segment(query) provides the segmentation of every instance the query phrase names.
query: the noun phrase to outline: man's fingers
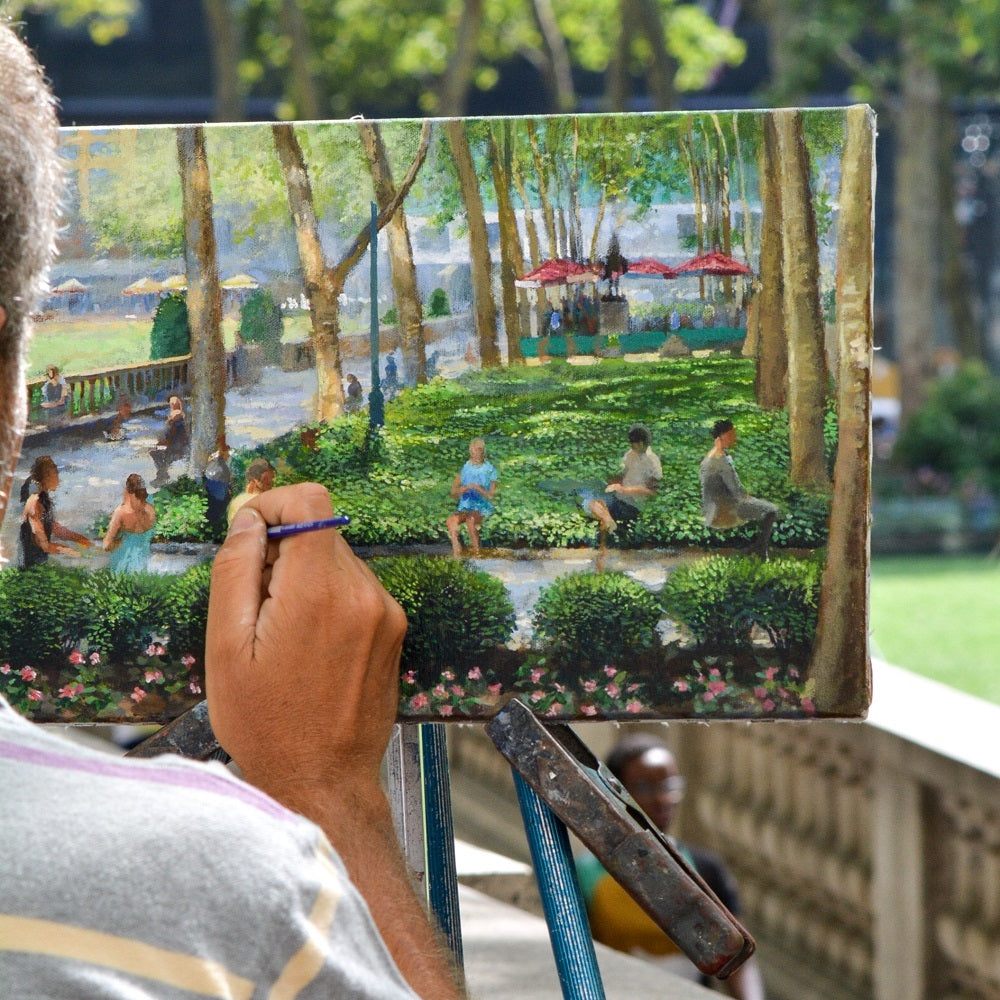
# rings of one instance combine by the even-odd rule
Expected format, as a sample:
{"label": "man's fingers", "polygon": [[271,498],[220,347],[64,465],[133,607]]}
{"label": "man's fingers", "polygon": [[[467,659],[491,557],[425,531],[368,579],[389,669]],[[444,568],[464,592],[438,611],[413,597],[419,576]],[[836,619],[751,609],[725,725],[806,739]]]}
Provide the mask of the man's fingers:
{"label": "man's fingers", "polygon": [[209,658],[227,661],[235,651],[252,648],[258,616],[263,598],[262,581],[266,555],[266,524],[259,512],[248,506],[238,511],[231,526],[229,535],[213,561],[208,614],[207,634],[209,641]]}

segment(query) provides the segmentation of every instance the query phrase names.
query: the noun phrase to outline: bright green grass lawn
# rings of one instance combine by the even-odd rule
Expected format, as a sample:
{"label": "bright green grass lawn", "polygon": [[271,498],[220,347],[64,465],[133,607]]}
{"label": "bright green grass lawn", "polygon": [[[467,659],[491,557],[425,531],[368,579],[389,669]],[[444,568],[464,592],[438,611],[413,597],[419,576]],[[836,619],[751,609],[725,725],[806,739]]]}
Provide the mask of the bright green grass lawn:
{"label": "bright green grass lawn", "polygon": [[892,663],[1000,705],[1000,561],[982,555],[874,556],[871,579],[871,620],[873,652]]}

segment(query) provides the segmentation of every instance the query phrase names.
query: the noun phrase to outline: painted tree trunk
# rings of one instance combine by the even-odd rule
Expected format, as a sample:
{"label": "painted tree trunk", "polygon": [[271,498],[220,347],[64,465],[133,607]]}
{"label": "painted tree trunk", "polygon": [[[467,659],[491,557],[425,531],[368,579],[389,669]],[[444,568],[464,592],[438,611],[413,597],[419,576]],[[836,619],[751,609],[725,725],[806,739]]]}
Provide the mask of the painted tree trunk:
{"label": "painted tree trunk", "polygon": [[[732,216],[728,146],[718,116],[713,114],[711,119],[715,129],[718,147],[717,163],[719,218],[722,252],[728,256],[732,254],[731,216]],[[722,277],[723,295],[730,304],[733,300],[733,282],[731,276],[727,275]]]}
{"label": "painted tree trunk", "polygon": [[226,362],[221,329],[221,292],[213,222],[210,178],[205,149],[204,128],[198,126],[177,128],[177,145],[181,184],[184,227],[184,251],[187,279],[187,309],[191,337],[190,386],[190,475],[199,481],[225,425]]}
{"label": "painted tree trunk", "polygon": [[291,124],[275,124],[272,131],[284,178],[312,321],[311,335],[316,361],[317,385],[317,420],[331,420],[344,412],[344,401],[339,339],[339,308],[338,297],[344,282],[337,281],[325,263],[309,176],[300,147]]}
{"label": "painted tree trunk", "polygon": [[526,125],[536,173],[536,181],[539,193],[539,198],[548,244],[548,251],[549,257],[554,258],[558,257],[558,244],[555,217],[548,190],[549,186],[548,168],[543,158],[539,145],[534,122],[528,118]]}
{"label": "painted tree trunk", "polygon": [[779,409],[785,407],[788,371],[788,351],[785,327],[782,237],[782,206],[778,163],[777,140],[772,117],[766,116],[760,152],[760,180],[762,223],[759,277],[760,286],[754,301],[753,320],[757,342],[756,396],[758,404],[764,409]]}
{"label": "painted tree trunk", "polygon": [[849,109],[841,168],[840,211],[838,224],[837,317],[839,368],[837,375],[839,441],[836,460],[827,560],[824,572],[811,673],[816,682],[816,704],[821,712],[856,714],[866,709],[871,694],[868,683],[867,554],[869,526],[870,394],[872,300],[873,186],[873,117],[868,107],[856,106]]}
{"label": "painted tree trunk", "polygon": [[810,186],[810,160],[803,133],[801,113],[793,109],[774,112],[779,156],[782,197],[782,219],[784,304],[788,344],[788,403],[791,482],[805,488],[825,488],[828,483],[824,454],[824,409],[826,393],[826,373],[823,324],[820,305],[818,239]]}
{"label": "painted tree trunk", "polygon": [[[392,216],[387,226],[387,245],[393,286],[401,333],[402,377],[406,385],[426,384],[425,340],[422,304],[420,298],[409,230],[404,210],[400,207]],[[396,194],[391,168],[378,124],[365,121],[358,124],[359,132],[372,175],[377,205],[382,211],[391,203]]]}
{"label": "painted tree trunk", "polygon": [[500,148],[492,131],[489,138],[489,152],[495,191],[497,199],[501,257],[500,277],[504,322],[509,364],[523,363],[524,359],[520,344],[522,334],[517,289],[514,283],[519,273],[523,272],[523,260],[516,218],[510,193],[509,121],[503,125],[506,133],[503,153]]}
{"label": "painted tree trunk", "polygon": [[448,120],[444,125],[457,169],[468,224],[475,321],[481,365],[485,368],[500,366],[501,360],[497,340],[496,307],[492,289],[492,267],[483,205],[474,163],[463,123],[459,120]]}

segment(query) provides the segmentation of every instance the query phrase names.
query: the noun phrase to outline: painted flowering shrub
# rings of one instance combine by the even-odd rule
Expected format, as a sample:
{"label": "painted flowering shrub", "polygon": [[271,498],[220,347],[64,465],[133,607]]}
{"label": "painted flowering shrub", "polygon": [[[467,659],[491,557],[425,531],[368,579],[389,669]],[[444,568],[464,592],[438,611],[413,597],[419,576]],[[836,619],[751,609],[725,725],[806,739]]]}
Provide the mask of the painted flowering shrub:
{"label": "painted flowering shrub", "polygon": [[41,721],[72,721],[78,717],[87,719],[126,720],[148,713],[151,706],[156,706],[159,713],[178,714],[202,699],[204,682],[196,658],[188,653],[173,657],[164,642],[152,642],[140,651],[125,670],[109,670],[101,651],[75,648],[67,655],[65,664],[56,672],[27,665],[15,669],[8,661],[0,665],[0,692],[12,706],[26,716]]}

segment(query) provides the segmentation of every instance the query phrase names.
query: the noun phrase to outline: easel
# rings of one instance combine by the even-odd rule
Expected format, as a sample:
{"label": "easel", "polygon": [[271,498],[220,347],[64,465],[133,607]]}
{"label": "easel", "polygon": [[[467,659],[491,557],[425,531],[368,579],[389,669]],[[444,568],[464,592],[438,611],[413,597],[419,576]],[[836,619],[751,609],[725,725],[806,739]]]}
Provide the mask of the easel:
{"label": "easel", "polygon": [[[515,786],[534,867],[564,1000],[605,1000],[604,989],[570,849],[569,827],[703,973],[725,978],[753,953],[754,941],[584,744],[564,725],[543,726],[526,706],[514,699],[485,726],[488,734],[512,767]],[[463,955],[449,778],[444,723],[406,723],[396,725],[387,755],[388,783],[397,833],[418,886],[452,950],[457,968],[462,970]],[[201,703],[129,752],[134,757],[174,752],[199,759],[226,757],[208,725],[207,703]]]}

